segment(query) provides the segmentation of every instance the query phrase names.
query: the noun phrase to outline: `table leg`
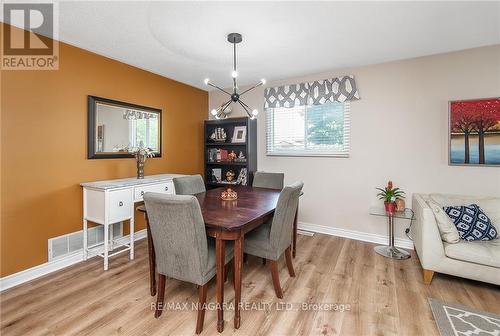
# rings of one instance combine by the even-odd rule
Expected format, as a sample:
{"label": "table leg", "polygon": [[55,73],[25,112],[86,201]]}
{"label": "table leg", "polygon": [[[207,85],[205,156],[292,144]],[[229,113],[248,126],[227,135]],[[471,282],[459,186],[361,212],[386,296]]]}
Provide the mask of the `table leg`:
{"label": "table leg", "polygon": [[235,241],[234,250],[234,278],[235,300],[235,307],[234,326],[237,330],[240,326],[240,320],[241,322],[240,313],[241,291],[242,263],[243,265],[243,247],[244,235]]}
{"label": "table leg", "polygon": [[389,231],[389,246],[392,248],[394,248],[394,217],[393,215],[389,215],[388,217]]}
{"label": "table leg", "polygon": [[156,291],[155,262],[155,254],[153,242],[150,228],[148,219],[146,214],[145,218],[146,218],[147,237],[148,247],[149,264],[150,278],[150,292],[151,296],[155,296],[156,295]]}
{"label": "table leg", "polygon": [[385,257],[401,260],[410,258],[410,254],[404,250],[396,248],[394,242],[395,244],[394,229],[394,214],[387,214],[388,221],[389,241],[388,245],[377,246],[373,248],[377,253]]}
{"label": "table leg", "polygon": [[218,317],[217,324],[217,328],[218,332],[222,332],[224,328],[223,306],[224,302],[224,277],[225,255],[225,241],[220,238],[221,237],[216,237],[216,286],[217,308]]}
{"label": "table leg", "polygon": [[83,219],[83,259],[86,260],[88,259],[88,223],[86,219]]}
{"label": "table leg", "polygon": [[103,241],[104,249],[103,255],[104,261],[104,271],[107,271],[108,269],[108,252],[109,234],[109,226],[106,222],[104,225],[104,243]]}
{"label": "table leg", "polygon": [[292,255],[294,259],[296,256],[296,246],[297,242],[298,218],[298,205],[297,208],[295,215],[293,227],[293,242]]}
{"label": "table leg", "polygon": [[129,233],[130,239],[130,260],[134,260],[134,244],[135,240],[134,233],[135,235],[134,221],[134,217],[132,216],[129,221],[130,229],[129,227],[130,235]]}
{"label": "table leg", "polygon": [[110,241],[109,250],[112,251],[114,250],[114,243],[113,238],[114,240],[113,231],[113,224],[109,225],[109,235]]}

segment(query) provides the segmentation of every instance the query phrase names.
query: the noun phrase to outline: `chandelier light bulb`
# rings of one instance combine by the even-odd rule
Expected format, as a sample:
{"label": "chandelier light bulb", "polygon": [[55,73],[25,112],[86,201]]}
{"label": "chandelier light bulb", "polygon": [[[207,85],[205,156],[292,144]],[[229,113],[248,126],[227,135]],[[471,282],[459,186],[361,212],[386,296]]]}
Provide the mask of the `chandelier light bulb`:
{"label": "chandelier light bulb", "polygon": [[205,85],[208,85],[209,81],[210,81],[209,78],[206,78],[204,81]]}
{"label": "chandelier light bulb", "polygon": [[237,78],[238,74],[239,73],[235,70],[233,70],[231,74],[232,78]]}
{"label": "chandelier light bulb", "polygon": [[216,109],[212,109],[211,112],[212,115],[215,116],[217,115],[217,110]]}
{"label": "chandelier light bulb", "polygon": [[252,111],[252,115],[255,116],[257,116],[259,112],[257,109],[253,109]]}
{"label": "chandelier light bulb", "polygon": [[266,83],[266,80],[265,79],[261,79],[262,86],[263,85],[267,84]]}

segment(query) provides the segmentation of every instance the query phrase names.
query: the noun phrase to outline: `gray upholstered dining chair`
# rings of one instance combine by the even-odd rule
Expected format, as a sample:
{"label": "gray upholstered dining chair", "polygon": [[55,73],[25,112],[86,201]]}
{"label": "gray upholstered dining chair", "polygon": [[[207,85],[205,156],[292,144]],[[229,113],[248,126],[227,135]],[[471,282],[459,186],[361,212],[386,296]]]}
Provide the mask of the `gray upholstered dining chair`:
{"label": "gray upholstered dining chair", "polygon": [[206,191],[204,181],[201,175],[189,175],[191,176],[186,176],[173,178],[174,187],[177,195],[192,195]]}
{"label": "gray upholstered dining chair", "polygon": [[[149,192],[144,195],[144,199],[149,221],[156,258],[156,269],[158,273],[158,280],[157,303],[155,314],[156,319],[161,315],[164,301],[166,277],[188,282],[198,285],[199,302],[196,329],[198,335],[203,328],[208,283],[216,273],[215,241],[207,239],[204,223],[199,203],[195,196],[187,195],[169,195]],[[227,264],[233,257],[233,249],[232,245],[226,245],[225,260]]]}
{"label": "gray upholstered dining chair", "polygon": [[273,189],[282,190],[284,185],[284,173],[271,173],[267,172],[257,171],[254,175],[252,186],[255,187],[268,188]]}
{"label": "gray upholstered dining chair", "polygon": [[[270,172],[256,171],[254,175],[252,186],[255,187],[274,189],[278,190],[282,190],[284,185],[284,173],[274,173]],[[262,257],[262,262],[265,266],[266,262],[266,259]],[[247,262],[247,254],[244,254],[244,261]]]}
{"label": "gray upholstered dining chair", "polygon": [[291,253],[291,245],[293,225],[299,197],[303,186],[303,182],[297,182],[289,186],[287,186],[281,191],[273,218],[270,222],[263,224],[245,235],[244,242],[244,252],[256,256],[270,260],[271,270],[274,288],[278,298],[282,298],[283,296],[279,278],[277,261],[284,252],[289,275],[294,278],[295,274],[293,267]]}

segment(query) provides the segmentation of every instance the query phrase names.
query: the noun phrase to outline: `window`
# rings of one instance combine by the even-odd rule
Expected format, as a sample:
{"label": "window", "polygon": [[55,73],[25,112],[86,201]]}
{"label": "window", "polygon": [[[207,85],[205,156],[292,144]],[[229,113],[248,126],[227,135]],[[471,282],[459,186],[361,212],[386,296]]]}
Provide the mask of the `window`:
{"label": "window", "polygon": [[158,124],[155,118],[147,119],[137,119],[129,120],[129,142],[131,147],[137,147],[142,145],[151,149],[154,151],[158,151]]}
{"label": "window", "polygon": [[291,108],[272,108],[266,109],[267,115],[267,155],[294,156],[318,156],[349,157],[350,117],[349,113],[350,109],[350,102],[339,103],[338,101],[321,105],[302,106],[298,106]]}

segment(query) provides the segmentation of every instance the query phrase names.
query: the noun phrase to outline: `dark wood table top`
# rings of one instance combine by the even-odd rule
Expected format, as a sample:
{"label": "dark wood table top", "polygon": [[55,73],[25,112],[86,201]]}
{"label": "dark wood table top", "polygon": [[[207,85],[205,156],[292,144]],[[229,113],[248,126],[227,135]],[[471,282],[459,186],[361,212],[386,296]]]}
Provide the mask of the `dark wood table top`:
{"label": "dark wood table top", "polygon": [[259,188],[248,186],[235,186],[230,188],[234,190],[238,193],[238,199],[233,201],[225,201],[221,199],[221,192],[228,188],[222,187],[209,190],[206,192],[195,195],[199,201],[204,220],[206,226],[230,231],[240,229],[244,226],[260,219],[273,213],[276,207],[280,191],[272,189]]}
{"label": "dark wood table top", "polygon": [[[209,190],[205,192],[194,195],[199,202],[206,227],[231,231],[245,229],[243,228],[261,220],[267,216],[271,215],[275,210],[280,192],[280,190],[253,187],[249,186],[230,186],[226,187],[221,187]],[[225,201],[221,199],[221,192],[229,187],[238,193],[238,199],[233,201]],[[144,207],[140,206],[137,210],[145,212]]]}

